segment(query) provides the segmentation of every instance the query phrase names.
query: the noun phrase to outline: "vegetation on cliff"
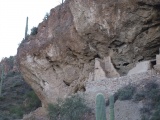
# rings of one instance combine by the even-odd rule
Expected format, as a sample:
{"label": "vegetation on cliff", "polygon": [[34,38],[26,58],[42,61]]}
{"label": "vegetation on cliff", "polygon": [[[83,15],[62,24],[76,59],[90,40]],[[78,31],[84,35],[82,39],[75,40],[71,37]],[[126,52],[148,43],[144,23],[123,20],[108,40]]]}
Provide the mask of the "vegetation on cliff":
{"label": "vegetation on cliff", "polygon": [[[25,113],[26,114],[27,114],[42,105],[40,101],[34,92],[31,88],[24,80],[20,72],[16,71],[13,70],[14,63],[13,65],[13,62],[9,62],[11,64],[8,64],[8,62],[4,62],[2,63],[6,65],[4,66],[7,67],[8,66],[8,70],[8,71],[5,71],[4,72],[5,74],[3,78],[3,86],[2,93],[0,99],[0,120],[8,120],[21,119]],[[11,59],[14,57],[9,57],[11,58],[7,58],[6,57],[7,61],[12,61]],[[10,68],[12,68],[12,69],[9,69]],[[12,67],[10,67],[11,65]],[[7,68],[4,69],[6,69],[7,70]]]}
{"label": "vegetation on cliff", "polygon": [[86,120],[88,119],[87,116],[88,115],[91,113],[91,109],[87,106],[85,99],[84,100],[83,96],[78,95],[74,95],[74,96],[69,97],[64,100],[59,99],[57,103],[53,104],[49,104],[48,107],[49,115],[48,113],[50,120]]}
{"label": "vegetation on cliff", "polygon": [[119,91],[115,94],[116,100],[130,100],[139,104],[140,106],[141,120],[160,120],[160,88],[160,84],[156,80],[160,78],[152,77],[151,76],[150,81],[143,81],[142,85],[138,86],[134,86],[132,85],[126,86],[118,90]]}

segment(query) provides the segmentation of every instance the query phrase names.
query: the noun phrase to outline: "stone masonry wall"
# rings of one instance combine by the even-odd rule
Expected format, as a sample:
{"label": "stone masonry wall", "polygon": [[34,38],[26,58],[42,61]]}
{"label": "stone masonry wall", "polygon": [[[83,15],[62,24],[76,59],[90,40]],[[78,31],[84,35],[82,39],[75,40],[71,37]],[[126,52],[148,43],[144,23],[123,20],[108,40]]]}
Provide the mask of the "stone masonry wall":
{"label": "stone masonry wall", "polygon": [[[92,76],[87,83],[86,84],[86,92],[84,93],[88,94],[85,96],[87,96],[87,100],[89,100],[91,104],[91,106],[94,106],[95,102],[95,100],[97,93],[103,93],[106,99],[108,99],[109,96],[114,93],[119,89],[127,85],[131,84],[135,85],[142,84],[142,83],[145,79],[147,81],[152,79],[150,79],[151,77],[156,75],[156,72],[153,70],[149,70],[149,71],[142,73],[136,74],[125,76],[114,78],[110,78],[100,79],[95,81]],[[89,75],[91,76],[93,75]]]}

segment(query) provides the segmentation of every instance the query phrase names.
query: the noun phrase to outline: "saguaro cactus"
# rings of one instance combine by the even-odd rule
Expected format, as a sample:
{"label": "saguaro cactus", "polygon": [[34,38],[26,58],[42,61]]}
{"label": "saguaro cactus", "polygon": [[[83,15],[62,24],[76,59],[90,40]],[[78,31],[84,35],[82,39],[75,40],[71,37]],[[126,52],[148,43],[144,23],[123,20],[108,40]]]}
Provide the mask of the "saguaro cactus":
{"label": "saguaro cactus", "polygon": [[109,99],[109,103],[110,111],[110,120],[114,120],[114,96],[112,94]]}
{"label": "saguaro cactus", "polygon": [[26,23],[25,34],[25,38],[26,40],[28,29],[28,17],[26,19]]}
{"label": "saguaro cactus", "polygon": [[106,112],[105,99],[103,94],[99,93],[98,95],[97,93],[96,100],[96,120],[107,120],[106,117]]}
{"label": "saguaro cactus", "polygon": [[1,75],[0,88],[0,98],[2,95],[2,87],[4,75],[4,69],[2,64],[1,71]]}

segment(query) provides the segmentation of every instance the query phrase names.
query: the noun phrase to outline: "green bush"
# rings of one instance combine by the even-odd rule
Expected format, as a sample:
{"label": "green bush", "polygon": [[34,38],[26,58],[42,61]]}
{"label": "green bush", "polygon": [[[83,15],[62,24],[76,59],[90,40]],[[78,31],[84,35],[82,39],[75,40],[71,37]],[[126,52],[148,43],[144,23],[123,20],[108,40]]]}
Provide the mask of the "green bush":
{"label": "green bush", "polygon": [[15,76],[15,72],[11,71],[10,70],[6,76],[7,77],[14,77]]}
{"label": "green bush", "polygon": [[38,28],[37,27],[33,27],[31,30],[31,35],[36,35],[38,32]]}
{"label": "green bush", "polygon": [[159,105],[160,101],[160,90],[158,84],[154,81],[150,82],[145,85],[145,92],[146,90],[145,98],[151,101],[153,103],[151,104],[155,106]]}
{"label": "green bush", "polygon": [[160,120],[160,105],[155,111],[152,116],[151,119],[152,120]]}
{"label": "green bush", "polygon": [[160,102],[160,90],[158,86],[158,84],[153,81],[148,83],[143,87],[145,88],[134,95],[134,100],[136,101],[140,101],[145,99],[148,100],[152,101],[152,103],[156,103]]}
{"label": "green bush", "polygon": [[54,119],[60,118],[59,117],[60,114],[61,116],[61,104],[59,102],[56,104],[50,104],[48,105],[49,117],[51,120]]}
{"label": "green bush", "polygon": [[41,103],[39,99],[35,93],[33,92],[35,91],[31,91],[29,92],[24,96],[28,101],[27,102],[27,106],[23,105],[24,104],[11,106],[9,110],[10,114],[12,114],[16,117],[14,118],[22,118],[23,114],[25,113],[26,114],[30,112],[31,111],[32,111],[41,106]]}
{"label": "green bush", "polygon": [[141,120],[149,120],[149,116],[142,115],[141,118]]}
{"label": "green bush", "polygon": [[134,98],[134,101],[139,101],[143,100],[143,106],[140,110],[142,118],[140,119],[143,120],[160,120],[160,90],[159,85],[154,81],[156,80],[152,80],[152,81],[145,84],[144,86],[145,87],[141,89],[143,90],[137,91],[139,92],[135,94],[133,98]]}
{"label": "green bush", "polygon": [[0,96],[0,101],[4,101],[6,99],[2,96]]}
{"label": "green bush", "polygon": [[23,107],[21,106],[15,105],[17,106],[12,106],[9,111],[10,113],[15,115],[17,119],[18,118],[21,118],[23,116],[24,112]]}
{"label": "green bush", "polygon": [[132,99],[132,97],[135,91],[135,87],[131,85],[129,85],[124,87],[120,89],[119,89],[115,96],[118,96],[118,99],[121,100],[128,100]]}
{"label": "green bush", "polygon": [[144,99],[145,97],[146,92],[145,91],[141,91],[143,92],[137,93],[135,94],[133,98],[134,101],[140,101]]}
{"label": "green bush", "polygon": [[59,101],[55,104],[49,104],[48,107],[49,115],[48,113],[50,120],[84,120],[84,115],[88,113],[90,113],[90,109],[86,104],[85,99],[78,95],[76,95],[65,99],[65,100],[61,101],[63,100],[57,100]]}
{"label": "green bush", "polygon": [[26,109],[33,110],[41,106],[41,102],[37,96],[34,91],[31,91],[26,94],[26,98],[28,99],[28,103]]}
{"label": "green bush", "polygon": [[160,103],[160,90],[158,89],[151,89],[153,90],[149,90],[151,91],[147,93],[146,98],[147,96],[149,100],[150,98],[155,104],[156,105],[159,101]]}
{"label": "green bush", "polygon": [[152,89],[157,89],[159,85],[154,81],[152,81],[150,82],[145,85],[145,89],[146,91],[150,91]]}
{"label": "green bush", "polygon": [[43,21],[48,20],[49,14],[50,13],[46,13],[43,19]]}
{"label": "green bush", "polygon": [[6,60],[11,70],[12,68],[13,70],[14,62],[14,58],[15,60],[14,56],[10,56],[9,58],[6,58]]}

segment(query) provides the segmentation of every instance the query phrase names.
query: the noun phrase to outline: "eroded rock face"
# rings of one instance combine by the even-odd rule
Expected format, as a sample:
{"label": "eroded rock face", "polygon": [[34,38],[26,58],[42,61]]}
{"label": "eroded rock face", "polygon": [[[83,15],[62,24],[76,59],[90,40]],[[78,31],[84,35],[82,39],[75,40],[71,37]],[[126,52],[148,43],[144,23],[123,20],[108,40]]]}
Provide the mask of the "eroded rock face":
{"label": "eroded rock face", "polygon": [[[95,58],[105,61],[106,56],[110,56],[113,65],[118,72],[117,75],[122,75],[127,74],[130,69],[139,61],[154,59],[159,50],[160,42],[160,0],[66,0],[63,6],[58,6],[52,10],[48,19],[39,24],[37,34],[33,36],[29,36],[29,38],[22,43],[18,49],[18,55],[17,53],[20,68],[24,78],[33,88],[45,106],[49,103],[55,101],[58,97],[63,98],[71,93],[75,93],[78,91],[85,91],[85,83],[89,78],[89,74],[94,72]],[[110,77],[106,73],[106,77]]]}

